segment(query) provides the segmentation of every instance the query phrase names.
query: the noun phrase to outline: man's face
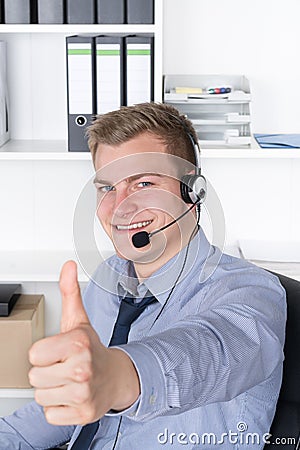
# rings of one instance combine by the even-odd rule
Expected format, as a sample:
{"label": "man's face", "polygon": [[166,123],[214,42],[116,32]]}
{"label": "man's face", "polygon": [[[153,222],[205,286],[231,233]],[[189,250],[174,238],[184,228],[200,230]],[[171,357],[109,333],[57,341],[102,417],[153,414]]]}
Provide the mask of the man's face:
{"label": "man's face", "polygon": [[180,191],[180,181],[177,176],[178,171],[172,161],[172,155],[166,154],[164,144],[152,135],[148,133],[144,133],[126,142],[116,146],[100,144],[98,147],[95,159],[95,165],[96,171],[95,184],[97,191],[97,215],[104,229],[112,241],[118,255],[138,263],[150,263],[163,259],[162,255],[168,259],[177,253],[181,249],[183,238],[182,233],[183,219],[180,227],[176,224],[151,238],[151,243],[140,249],[133,247],[132,236],[140,231],[152,232],[163,227],[179,216],[188,207],[181,198]]}

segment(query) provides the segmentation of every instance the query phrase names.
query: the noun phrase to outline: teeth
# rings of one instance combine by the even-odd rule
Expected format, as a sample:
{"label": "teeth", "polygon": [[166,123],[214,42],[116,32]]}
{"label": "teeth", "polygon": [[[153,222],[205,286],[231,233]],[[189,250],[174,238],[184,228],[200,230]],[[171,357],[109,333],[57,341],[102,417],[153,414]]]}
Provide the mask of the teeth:
{"label": "teeth", "polygon": [[115,227],[119,230],[128,230],[140,228],[144,227],[150,224],[153,221],[145,221],[143,222],[136,223],[129,225],[118,225]]}

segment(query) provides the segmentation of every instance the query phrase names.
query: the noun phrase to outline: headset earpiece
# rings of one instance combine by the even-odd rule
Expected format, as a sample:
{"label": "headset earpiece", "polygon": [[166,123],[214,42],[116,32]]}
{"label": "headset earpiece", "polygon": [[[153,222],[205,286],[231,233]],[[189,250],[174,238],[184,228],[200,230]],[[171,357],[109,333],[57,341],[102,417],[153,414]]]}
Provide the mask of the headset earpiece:
{"label": "headset earpiece", "polygon": [[205,199],[207,190],[207,185],[205,177],[201,175],[184,175],[181,180],[180,185],[180,189],[182,198],[186,203],[199,204],[203,203]]}
{"label": "headset earpiece", "polygon": [[184,201],[189,204],[193,204],[200,205],[205,201],[207,190],[207,183],[205,177],[201,175],[200,152],[200,148],[198,143],[193,136],[182,119],[172,114],[168,113],[168,114],[179,122],[184,129],[191,143],[193,150],[195,162],[195,174],[191,175],[185,175],[181,178],[180,187],[181,196]]}

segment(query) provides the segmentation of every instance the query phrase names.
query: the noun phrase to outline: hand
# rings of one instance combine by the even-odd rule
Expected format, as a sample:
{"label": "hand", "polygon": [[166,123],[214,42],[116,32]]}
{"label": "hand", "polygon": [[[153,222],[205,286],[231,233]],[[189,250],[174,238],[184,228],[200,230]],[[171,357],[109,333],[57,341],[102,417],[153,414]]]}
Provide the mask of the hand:
{"label": "hand", "polygon": [[29,373],[29,379],[32,386],[36,388],[35,395],[36,402],[43,406],[46,418],[49,423],[56,425],[83,425],[97,420],[111,409],[122,410],[133,404],[138,397],[140,388],[138,376],[131,360],[124,352],[118,349],[105,347],[92,327],[83,306],[79,285],[77,279],[77,269],[75,261],[68,261],[62,268],[60,279],[60,287],[62,299],[61,333],[37,342],[31,348],[29,354],[30,361],[33,366]]}

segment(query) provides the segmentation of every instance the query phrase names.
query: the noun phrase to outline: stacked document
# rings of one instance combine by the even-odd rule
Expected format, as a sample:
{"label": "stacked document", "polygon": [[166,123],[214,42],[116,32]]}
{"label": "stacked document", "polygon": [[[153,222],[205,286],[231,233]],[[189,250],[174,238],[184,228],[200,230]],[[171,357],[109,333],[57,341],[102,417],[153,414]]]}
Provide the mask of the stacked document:
{"label": "stacked document", "polygon": [[243,147],[250,146],[252,141],[251,132],[251,115],[250,111],[251,95],[249,81],[244,75],[216,75],[212,74],[186,75],[181,75],[164,75],[164,102],[173,104],[181,113],[187,115],[194,125],[199,139],[200,146],[205,147]]}

